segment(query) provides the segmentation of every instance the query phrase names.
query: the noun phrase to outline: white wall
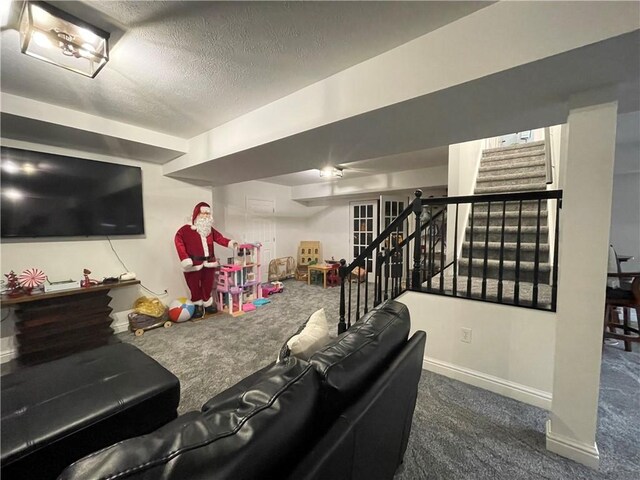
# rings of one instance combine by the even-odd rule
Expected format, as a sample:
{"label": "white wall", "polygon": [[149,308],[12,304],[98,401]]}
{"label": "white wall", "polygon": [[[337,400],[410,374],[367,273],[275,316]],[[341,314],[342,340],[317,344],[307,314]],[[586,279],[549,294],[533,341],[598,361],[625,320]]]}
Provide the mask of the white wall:
{"label": "white wall", "polygon": [[[251,181],[219,187],[214,187],[213,192],[214,201],[213,206],[214,218],[218,227],[224,229],[234,239],[242,240],[250,229],[246,204],[246,198],[270,199],[275,201],[276,257],[292,256],[297,260],[297,247],[302,240],[320,240],[324,260],[333,257],[337,260],[341,258],[352,260],[354,256],[350,252],[350,205],[352,201],[362,202],[378,200],[381,192],[354,194],[348,197],[330,198],[303,203],[291,199],[296,187],[283,186],[260,181]],[[442,195],[443,189],[424,189],[431,194]],[[220,249],[220,257],[228,255],[226,249]],[[400,192],[412,196],[410,191]]]}
{"label": "white wall", "polygon": [[[200,201],[210,202],[212,197],[210,187],[197,186],[162,176],[162,166],[23,142],[2,139],[2,145],[115,163],[142,167],[145,234],[142,238],[113,237],[112,242],[115,249],[130,270],[134,271],[145,286],[158,293],[169,292],[160,299],[167,303],[174,298],[188,294],[173,242],[176,230],[189,220],[194,207]],[[92,279],[117,275],[125,271],[103,236],[89,239],[83,238],[3,241],[0,247],[2,274],[13,270],[17,273],[29,267],[40,267],[52,280],[69,279],[81,279],[83,267],[92,270]],[[151,294],[138,287],[129,287],[111,291],[114,326],[126,325],[126,315],[137,297]],[[10,359],[14,348],[13,327],[13,317],[2,322],[0,345],[3,361]],[[2,316],[8,314],[3,308]]]}
{"label": "white wall", "polygon": [[[332,256],[337,260],[344,258],[348,262],[353,260],[353,255],[350,251],[350,203],[348,199],[334,200],[327,201],[324,205],[315,207],[316,211],[306,219],[305,226],[305,235],[310,238],[305,238],[305,240],[317,240],[321,242],[322,255],[324,259],[331,259]],[[369,200],[375,200],[378,198],[374,196]]]}
{"label": "white wall", "polygon": [[631,261],[623,263],[623,269],[629,271],[640,271],[640,112],[635,112],[618,115],[616,137],[616,146],[614,168],[612,209],[611,218],[610,242],[620,255],[630,255],[636,257]]}
{"label": "white wall", "polygon": [[[291,256],[297,259],[297,248],[300,241],[305,239],[305,219],[319,209],[306,206],[291,200],[291,187],[259,181],[251,181],[219,187],[215,187],[213,193],[214,200],[213,211],[216,225],[225,230],[233,238],[240,241],[244,240],[251,241],[252,239],[246,237],[250,229],[247,208],[247,198],[251,198],[271,200],[275,201],[275,220],[276,251],[273,258]],[[230,250],[225,251],[230,255]],[[222,253],[226,249],[221,249]]]}
{"label": "white wall", "polygon": [[[460,196],[473,195],[485,141],[480,139],[449,146],[448,183],[448,196]],[[470,211],[470,204],[462,204],[458,207],[457,244],[457,251],[460,256]],[[453,261],[455,229],[455,206],[449,206],[447,212],[447,218],[451,220],[447,224],[447,243],[449,247],[447,253],[447,264]]]}
{"label": "white wall", "polygon": [[[412,323],[412,333],[420,329],[428,333],[423,365],[425,369],[546,409],[550,409],[553,381],[556,317],[554,313],[456,298],[412,292],[407,292],[397,299],[409,307]],[[461,328],[472,329],[472,342],[468,343],[461,342]]]}
{"label": "white wall", "polygon": [[[638,272],[640,268],[640,172],[615,175],[613,181],[613,193],[610,242],[620,255],[628,255],[636,257],[629,262],[622,264],[623,270]],[[640,160],[640,151],[638,155]]]}

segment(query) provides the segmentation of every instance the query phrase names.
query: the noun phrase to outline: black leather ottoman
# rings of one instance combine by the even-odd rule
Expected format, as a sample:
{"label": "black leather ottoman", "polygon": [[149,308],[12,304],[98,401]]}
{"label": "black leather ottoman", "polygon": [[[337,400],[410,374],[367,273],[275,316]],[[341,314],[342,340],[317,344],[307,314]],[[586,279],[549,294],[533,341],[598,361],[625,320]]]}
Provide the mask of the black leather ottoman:
{"label": "black leather ottoman", "polygon": [[62,359],[20,370],[1,378],[1,475],[3,480],[18,479],[55,479],[65,467],[85,455],[124,439],[149,433],[175,418],[180,396],[179,380],[154,360],[132,345],[119,343],[79,353]]}

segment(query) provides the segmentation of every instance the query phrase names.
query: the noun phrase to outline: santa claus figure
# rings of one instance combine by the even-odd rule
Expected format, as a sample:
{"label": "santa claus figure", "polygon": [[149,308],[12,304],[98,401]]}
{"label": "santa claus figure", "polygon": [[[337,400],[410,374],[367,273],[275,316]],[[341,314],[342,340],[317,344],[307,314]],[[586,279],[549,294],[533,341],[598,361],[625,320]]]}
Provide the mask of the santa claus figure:
{"label": "santa claus figure", "polygon": [[194,317],[202,317],[205,313],[216,313],[216,307],[212,293],[214,278],[214,268],[219,266],[214,253],[214,242],[222,246],[232,248],[237,247],[237,242],[225,237],[213,228],[213,220],[210,207],[207,203],[201,202],[193,209],[192,224],[182,226],[175,235],[175,244],[187,284],[191,294],[191,300],[196,306]]}

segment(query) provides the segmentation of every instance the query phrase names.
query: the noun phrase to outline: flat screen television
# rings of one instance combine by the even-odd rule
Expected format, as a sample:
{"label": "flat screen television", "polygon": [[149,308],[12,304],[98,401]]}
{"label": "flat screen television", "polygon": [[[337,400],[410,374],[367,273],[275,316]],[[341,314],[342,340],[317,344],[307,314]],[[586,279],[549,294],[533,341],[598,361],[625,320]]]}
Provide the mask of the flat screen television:
{"label": "flat screen television", "polygon": [[15,238],[126,235],[144,234],[144,228],[141,168],[18,149],[0,147],[1,167],[0,185],[2,190],[1,209],[1,237],[6,238]]}

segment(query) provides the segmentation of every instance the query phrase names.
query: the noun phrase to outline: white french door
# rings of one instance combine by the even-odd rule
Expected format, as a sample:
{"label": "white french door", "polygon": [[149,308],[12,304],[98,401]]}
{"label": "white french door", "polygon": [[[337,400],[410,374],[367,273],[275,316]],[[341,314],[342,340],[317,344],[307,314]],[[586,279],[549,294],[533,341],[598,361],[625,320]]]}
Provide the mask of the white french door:
{"label": "white french door", "polygon": [[255,241],[262,243],[261,254],[261,282],[268,282],[268,267],[270,262],[276,255],[275,203],[274,199],[260,199],[247,197],[246,202],[247,220],[246,224],[247,240],[252,242]]}
{"label": "white french door", "polygon": [[[350,202],[350,209],[351,241],[350,249],[353,256],[352,260],[361,254],[373,241],[376,238],[378,229],[378,221],[377,202],[373,201],[365,201],[361,202]],[[374,258],[372,254],[366,260],[365,264],[368,274],[368,281],[374,282]]]}
{"label": "white french door", "polygon": [[[409,204],[409,198],[405,195],[380,195],[380,212],[381,232],[389,226],[406,208]],[[389,237],[382,245],[386,250],[393,249],[407,237],[407,220],[394,232]],[[407,259],[403,258],[403,253],[411,250],[404,248],[398,254],[389,259],[390,268],[404,278],[406,274],[404,265]],[[409,222],[413,219],[410,215]]]}
{"label": "white french door", "polygon": [[381,207],[380,216],[381,227],[379,231],[383,231],[392,221],[396,219],[399,214],[408,206],[409,202],[408,196],[396,195],[380,195],[380,202]]}

